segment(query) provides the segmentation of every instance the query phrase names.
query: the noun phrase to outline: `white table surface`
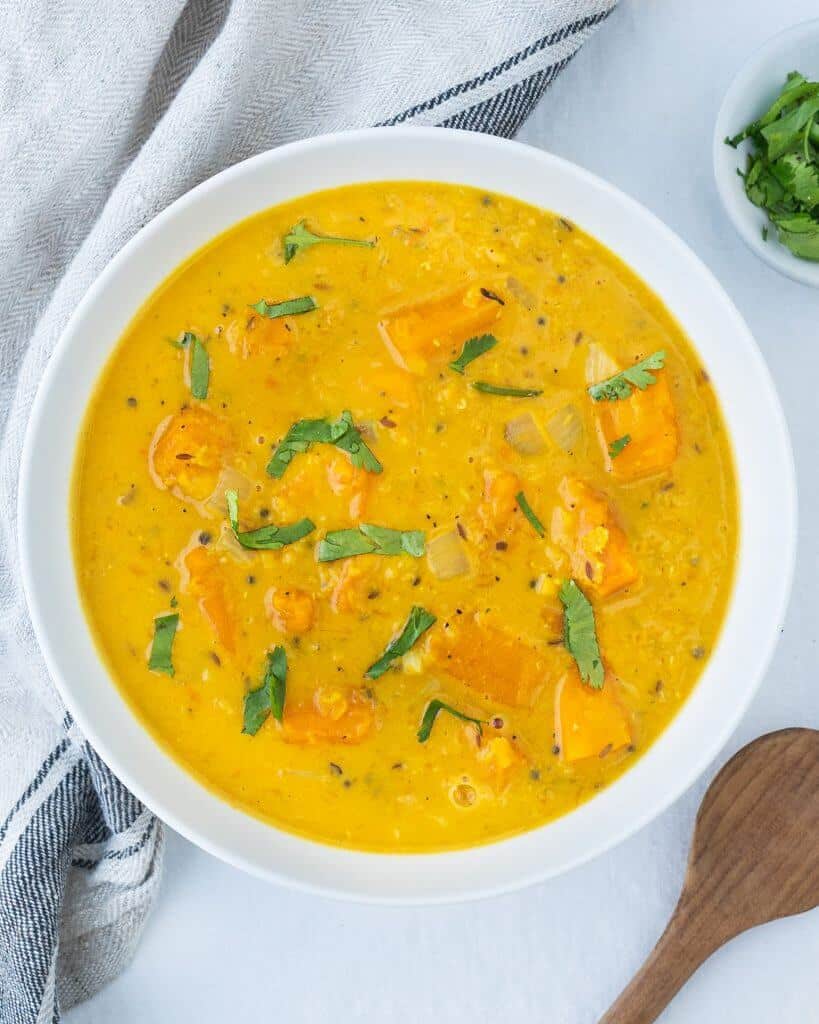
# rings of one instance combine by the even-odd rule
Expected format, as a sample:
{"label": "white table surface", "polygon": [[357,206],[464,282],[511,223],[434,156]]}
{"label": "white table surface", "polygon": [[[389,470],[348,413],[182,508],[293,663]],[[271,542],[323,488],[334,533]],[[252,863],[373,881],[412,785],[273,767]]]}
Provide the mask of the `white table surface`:
{"label": "white table surface", "polygon": [[[661,817],[618,848],[568,875],[524,892],[471,905],[409,910],[343,905],[265,885],[221,863],[169,832],[164,890],[132,967],[104,991],[69,1015],[70,1024],[252,1021],[269,1017],[289,1024],[366,1021],[414,1024],[431,1019],[449,1024],[520,1020],[565,1024],[592,1024],[650,950],[673,907],[682,877],[693,816],[706,784],[705,778]],[[734,750],[761,733],[797,723],[819,727],[819,680],[817,676],[817,570],[819,566],[819,476],[815,468],[819,366],[819,292],[780,277],[745,249],[720,208],[711,172],[711,132],[718,105],[735,71],[753,49],[784,27],[819,14],[814,0],[622,0],[620,7],[547,93],[520,138],[566,157],[603,176],[645,204],[683,237],[716,273],[752,328],[773,372],[792,432],[800,483],[800,546],[794,591],[785,630],[775,660],[751,709],[708,777]],[[702,968],[662,1017],[663,1024],[792,1024],[819,1021],[819,911],[749,932],[719,952]]]}

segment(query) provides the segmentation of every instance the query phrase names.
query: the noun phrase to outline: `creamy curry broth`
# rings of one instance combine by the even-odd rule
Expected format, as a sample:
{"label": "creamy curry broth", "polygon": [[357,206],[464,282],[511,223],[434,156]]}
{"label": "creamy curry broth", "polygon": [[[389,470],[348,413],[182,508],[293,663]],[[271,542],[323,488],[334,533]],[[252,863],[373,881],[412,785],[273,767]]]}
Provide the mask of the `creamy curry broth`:
{"label": "creamy curry broth", "polygon": [[[77,573],[92,630],[122,692],[156,738],[194,775],[228,801],[283,828],[331,843],[389,851],[458,848],[532,828],[572,809],[619,775],[656,739],[690,693],[718,636],[730,590],[737,538],[737,498],[729,440],[711,385],[690,343],[657,297],[609,251],[565,219],[504,196],[443,184],[399,182],[352,186],[299,198],[238,224],[194,255],[146,302],[116,347],[91,402],[78,450],[73,508]],[[272,477],[264,468],[293,423],[307,418],[337,420],[346,409],[383,472],[356,467],[343,443],[314,443]],[[318,563],[317,546],[329,531],[354,529],[361,523],[425,533],[426,555],[373,553]],[[592,606],[606,680],[582,682],[565,631],[560,589],[572,577]],[[253,735],[243,732],[245,696],[263,683],[267,654],[279,645],[287,655],[286,692],[282,723],[270,714]],[[314,532],[278,550],[247,550],[237,542],[226,513],[225,490],[237,491],[239,531],[312,519]],[[364,674],[403,627],[414,605],[429,611],[437,621],[376,680]],[[622,396],[594,400],[587,388],[660,351],[665,365]],[[179,615],[170,655],[174,676],[148,668],[156,616]],[[283,236],[302,220],[313,233],[374,242],[371,247],[319,242],[284,260]],[[250,307],[307,295],[318,305],[313,311],[271,319]],[[206,399],[192,397],[193,334],[203,343],[209,365]],[[468,339],[491,334],[498,342],[458,373],[449,367]],[[434,699],[482,723],[480,727],[442,710],[424,743],[417,736],[423,714]],[[543,392],[531,398],[489,394],[471,387],[477,381]],[[540,536],[516,497],[521,490],[546,536]]]}

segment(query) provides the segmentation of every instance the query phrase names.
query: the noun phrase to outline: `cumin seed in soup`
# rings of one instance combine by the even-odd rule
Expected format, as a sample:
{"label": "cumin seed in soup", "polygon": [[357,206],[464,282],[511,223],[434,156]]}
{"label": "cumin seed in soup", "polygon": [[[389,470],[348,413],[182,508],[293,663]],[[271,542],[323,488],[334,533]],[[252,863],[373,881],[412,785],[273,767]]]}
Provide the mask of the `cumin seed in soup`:
{"label": "cumin seed in soup", "polygon": [[692,345],[656,295],[612,253],[564,218],[509,198],[442,183],[390,182],[351,186],[299,198],[239,223],[191,257],[145,303],[115,348],[90,404],[76,458],[73,510],[76,566],[88,620],[113,678],[149,732],[197,779],[231,803],[279,827],[325,842],[382,851],[430,851],[474,845],[531,829],[570,811],[620,775],[655,741],[691,692],[716,642],[731,589],[738,530],[737,492],[729,438],[712,387]]}

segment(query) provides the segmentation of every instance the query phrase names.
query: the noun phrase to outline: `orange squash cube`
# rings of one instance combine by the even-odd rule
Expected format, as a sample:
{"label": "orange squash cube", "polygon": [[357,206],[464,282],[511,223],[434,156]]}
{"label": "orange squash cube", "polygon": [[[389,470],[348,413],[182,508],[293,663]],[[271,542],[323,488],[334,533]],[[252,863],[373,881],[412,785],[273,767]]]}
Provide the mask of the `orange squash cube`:
{"label": "orange squash cube", "polygon": [[471,337],[486,331],[501,315],[502,307],[498,302],[485,297],[477,287],[470,287],[457,292],[422,301],[395,311],[385,316],[378,324],[379,333],[392,357],[398,365],[415,373],[423,373],[429,360],[438,354],[443,358],[454,359],[458,354],[457,347]]}
{"label": "orange squash cube", "polygon": [[315,617],[315,606],[312,596],[305,591],[294,588],[285,589],[272,587],[266,592],[264,601],[266,613],[275,628],[285,634],[303,634],[312,627]]}
{"label": "orange squash cube", "polygon": [[514,706],[531,706],[542,688],[554,672],[546,653],[538,650],[497,628],[480,624],[474,619],[459,620],[450,630],[439,630],[430,636],[429,649],[440,669],[486,699]]}
{"label": "orange squash cube", "polygon": [[632,737],[628,714],[619,701],[614,680],[607,675],[604,686],[598,690],[582,683],[576,669],[571,669],[559,682],[555,696],[555,733],[562,760],[571,763],[591,757],[602,757],[631,743]]}
{"label": "orange squash cube", "polygon": [[614,512],[606,497],[583,482],[573,478],[564,478],[559,489],[565,507],[556,509],[552,521],[552,540],[569,555],[574,577],[588,586],[601,597],[606,597],[636,582],[640,576],[631,552],[627,536],[617,522]]}
{"label": "orange squash cube", "polygon": [[329,485],[334,494],[349,497],[349,514],[352,520],[358,522],[364,517],[368,498],[373,479],[373,475],[362,468],[354,466],[348,456],[341,452],[335,452],[332,457],[327,467],[327,477]]}
{"label": "orange squash cube", "polygon": [[[655,474],[669,467],[676,459],[679,443],[679,434],[674,406],[665,369],[656,372],[656,382],[642,391],[635,388],[629,398],[610,401],[605,400],[595,403],[595,415],[598,433],[605,457],[607,470],[618,480],[634,480]],[[631,439],[614,458],[610,456],[610,445],[627,436]]]}
{"label": "orange squash cube", "polygon": [[359,401],[371,393],[378,399],[377,408],[381,411],[384,407],[406,409],[418,405],[418,378],[399,366],[390,364],[370,371],[366,376],[359,379],[358,384],[361,393]]}
{"label": "orange squash cube", "polygon": [[526,759],[509,738],[502,736],[495,736],[481,741],[476,750],[476,756],[480,773],[485,776],[490,785],[498,792],[506,788],[514,775],[526,764]]}
{"label": "orange squash cube", "polygon": [[230,352],[244,359],[264,356],[273,359],[282,357],[289,351],[295,338],[295,326],[289,322],[289,318],[283,317],[271,319],[258,314],[252,314],[245,319],[234,319],[226,326],[225,335]]}
{"label": "orange squash cube", "polygon": [[358,744],[368,736],[375,723],[375,713],[372,703],[358,691],[346,691],[322,688],[315,692],[311,705],[300,704],[291,709],[286,705],[282,725],[282,735],[285,742],[306,745],[325,743]]}
{"label": "orange squash cube", "polygon": [[182,562],[187,579],[183,579],[183,587],[197,598],[200,610],[222,646],[231,653],[235,652],[236,640],[236,625],[227,584],[220,567],[217,557],[208,551],[206,547],[197,544],[184,555]]}
{"label": "orange squash cube", "polygon": [[497,472],[488,471],[484,472],[484,490],[483,501],[478,510],[478,514],[485,529],[493,535],[511,526],[518,508],[516,495],[521,491],[521,482],[516,474],[506,470]]}
{"label": "orange squash cube", "polygon": [[199,501],[206,499],[216,488],[227,455],[234,443],[229,425],[202,406],[190,406],[163,420],[158,426],[151,443],[148,455],[148,468],[153,481],[159,489],[168,490],[183,499],[188,498]]}
{"label": "orange squash cube", "polygon": [[333,612],[340,614],[359,612],[366,607],[367,594],[378,588],[379,573],[377,566],[373,564],[375,556],[364,556],[345,559],[334,565],[319,567],[323,574],[324,586],[332,589],[330,595],[330,605]]}

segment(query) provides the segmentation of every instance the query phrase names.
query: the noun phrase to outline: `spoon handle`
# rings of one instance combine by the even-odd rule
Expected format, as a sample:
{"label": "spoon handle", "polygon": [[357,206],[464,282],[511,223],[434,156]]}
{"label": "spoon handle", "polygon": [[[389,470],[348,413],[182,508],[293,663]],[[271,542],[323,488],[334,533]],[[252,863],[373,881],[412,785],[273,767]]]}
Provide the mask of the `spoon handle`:
{"label": "spoon handle", "polygon": [[730,936],[723,934],[717,915],[697,905],[700,901],[684,892],[666,928],[648,958],[629,984],[601,1019],[598,1024],[652,1024],[679,990],[697,969]]}

